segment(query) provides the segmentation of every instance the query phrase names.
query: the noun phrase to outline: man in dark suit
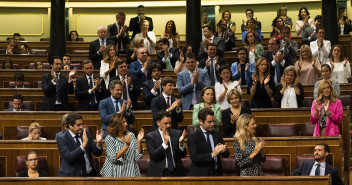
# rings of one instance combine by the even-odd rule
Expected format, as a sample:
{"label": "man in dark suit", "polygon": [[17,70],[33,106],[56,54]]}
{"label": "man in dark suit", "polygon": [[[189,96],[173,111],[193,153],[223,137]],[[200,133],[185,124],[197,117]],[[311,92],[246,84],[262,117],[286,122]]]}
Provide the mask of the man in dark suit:
{"label": "man in dark suit", "polygon": [[51,73],[46,74],[42,76],[42,90],[44,93],[44,97],[41,108],[41,111],[66,111],[70,110],[68,99],[68,94],[73,94],[74,90],[72,79],[72,77],[76,74],[76,70],[74,68],[69,74],[69,78],[68,78],[60,73],[62,68],[63,63],[61,57],[54,56],[53,60],[51,65],[52,69]]}
{"label": "man in dark suit", "polygon": [[185,157],[187,153],[183,142],[186,135],[185,129],[182,134],[182,132],[171,128],[172,123],[171,119],[171,113],[163,110],[158,112],[155,117],[157,121],[158,129],[151,132],[146,135],[146,144],[148,152],[150,155],[150,159],[149,166],[147,172],[147,176],[161,177],[166,176],[184,176],[184,167],[181,158]]}
{"label": "man in dark suit", "polygon": [[157,97],[162,93],[162,89],[160,85],[161,83],[162,66],[161,65],[157,63],[153,63],[149,69],[148,69],[151,73],[152,79],[149,80],[143,83],[143,96],[145,104],[145,108],[146,110],[150,110],[151,108],[151,103],[153,98]]}
{"label": "man in dark suit", "polygon": [[77,111],[97,111],[98,109],[99,102],[107,97],[107,93],[106,86],[104,81],[101,77],[95,76],[93,75],[94,67],[92,61],[88,60],[84,60],[82,64],[82,69],[85,74],[85,75],[77,79],[76,82],[75,95],[78,100],[79,100],[78,107]]}
{"label": "man in dark suit", "polygon": [[207,25],[205,26],[203,26],[203,34],[205,38],[200,44],[200,47],[198,56],[198,60],[200,60],[207,57],[208,55],[206,51],[206,46],[211,43],[215,44],[217,49],[217,53],[219,56],[223,56],[225,48],[225,44],[224,40],[220,37],[215,36],[213,28]]}
{"label": "man in dark suit", "polygon": [[290,35],[290,28],[286,26],[284,26],[281,31],[281,37],[282,39],[280,43],[280,49],[285,51],[285,52],[289,53],[291,59],[292,65],[296,65],[295,64],[297,61],[298,48],[298,44],[297,41],[291,40],[289,39]]}
{"label": "man in dark suit", "polygon": [[9,84],[8,88],[25,88],[24,83],[24,74],[20,72],[16,72],[14,75],[14,84],[12,85]]}
{"label": "man in dark suit", "polygon": [[22,95],[18,94],[15,94],[12,99],[12,106],[13,108],[6,109],[3,111],[29,111],[26,109],[22,108],[23,104],[23,99]]}
{"label": "man in dark suit", "polygon": [[137,83],[140,86],[146,81],[150,79],[151,79],[150,73],[148,70],[148,66],[149,66],[151,61],[148,59],[148,55],[146,49],[142,48],[138,48],[136,52],[137,52],[137,60],[131,63],[129,67],[129,74],[137,77],[138,78]]}
{"label": "man in dark suit", "polygon": [[157,53],[157,62],[161,65],[162,65],[164,69],[171,70],[175,68],[175,64],[178,59],[179,59],[180,55],[180,53],[178,47],[170,48],[169,47],[169,42],[167,38],[163,38],[159,40],[159,47],[161,50],[161,51]]}
{"label": "man in dark suit", "polygon": [[302,35],[302,44],[307,44],[309,47],[310,43],[310,42],[315,41],[317,38],[317,32],[316,28],[322,26],[322,17],[321,15],[317,15],[314,19],[314,26],[313,28],[309,27],[304,29]]}
{"label": "man in dark suit", "polygon": [[101,143],[103,136],[103,130],[99,135],[99,131],[97,129],[96,135],[96,139],[97,143],[94,143],[93,139],[89,132],[82,128],[83,124],[83,120],[81,115],[76,114],[70,114],[67,118],[67,126],[68,130],[60,135],[56,138],[58,147],[61,157],[61,163],[60,168],[58,172],[58,177],[65,177],[72,176],[70,177],[87,176],[96,176],[96,170],[93,162],[91,153],[98,157],[102,154],[103,150],[102,143]]}
{"label": "man in dark suit", "polygon": [[208,57],[204,58],[199,61],[199,63],[198,67],[203,69],[203,68],[207,70],[209,77],[211,87],[212,86],[214,86],[219,80],[217,77],[218,69],[219,69],[221,65],[227,65],[226,59],[217,55],[217,49],[215,44],[213,43],[211,43],[206,46],[206,51],[208,55]]}
{"label": "man in dark suit", "polygon": [[269,41],[268,46],[268,52],[262,54],[262,57],[266,58],[266,62],[270,63],[270,74],[274,79],[275,84],[279,84],[281,80],[281,77],[285,68],[290,65],[292,65],[292,62],[289,53],[282,51],[279,50],[280,46],[280,40],[275,37],[271,37]]}
{"label": "man in dark suit", "polygon": [[330,148],[327,144],[323,143],[320,143],[315,146],[314,151],[314,155],[315,161],[305,160],[300,167],[293,171],[291,175],[296,176],[315,176],[326,175],[330,174],[332,179],[332,185],[343,185],[343,183],[338,174],[338,169],[326,163],[326,158],[330,152]]}
{"label": "man in dark suit", "polygon": [[136,34],[141,32],[140,25],[140,23],[144,20],[148,20],[149,22],[149,27],[148,31],[152,31],[153,29],[153,23],[152,18],[148,17],[145,16],[145,7],[143,5],[139,5],[137,8],[137,16],[133,18],[131,18],[129,25],[129,31],[131,31],[133,32],[131,40],[135,37]]}
{"label": "man in dark suit", "polygon": [[183,120],[183,114],[181,106],[182,99],[177,99],[173,96],[176,82],[173,78],[169,77],[166,77],[161,80],[161,86],[163,90],[161,94],[157,97],[153,99],[152,100],[151,108],[154,119],[153,125],[151,130],[153,130],[157,129],[157,121],[156,117],[157,113],[163,110],[165,110],[169,112],[171,112],[172,123],[171,128],[179,130],[178,122],[182,122]]}
{"label": "man in dark suit", "polygon": [[121,53],[126,54],[127,46],[127,44],[130,42],[129,37],[127,25],[125,25],[126,15],[124,14],[126,13],[120,12],[116,14],[116,23],[114,23],[110,25],[108,25],[107,30],[108,39],[111,40],[113,40],[116,44],[116,50],[119,55]]}
{"label": "man in dark suit", "polygon": [[111,116],[116,113],[123,113],[126,119],[127,124],[127,129],[130,130],[130,124],[134,124],[135,118],[133,113],[131,110],[131,106],[132,102],[130,99],[128,102],[122,99],[123,87],[123,83],[119,80],[114,80],[109,83],[109,88],[111,95],[111,97],[109,97],[99,102],[99,113],[102,121],[102,125],[101,128],[104,132],[104,138],[106,137],[108,124]]}
{"label": "man in dark suit", "polygon": [[213,111],[208,108],[204,108],[199,111],[198,117],[200,124],[200,129],[198,129],[193,133],[188,136],[188,148],[190,157],[192,161],[192,164],[189,171],[189,176],[222,176],[222,170],[221,157],[227,158],[229,155],[229,151],[227,148],[219,131],[213,129],[215,116]]}
{"label": "man in dark suit", "polygon": [[111,44],[114,45],[115,45],[114,41],[107,39],[107,30],[106,26],[99,26],[98,29],[97,33],[99,37],[99,38],[91,42],[90,41],[89,58],[93,63],[95,69],[100,69],[101,63],[101,61],[103,58],[105,50],[105,47]]}
{"label": "man in dark suit", "polygon": [[139,110],[138,96],[141,94],[140,85],[138,85],[136,77],[132,75],[128,75],[128,68],[127,61],[123,60],[125,61],[121,61],[117,62],[116,66],[117,76],[114,77],[110,79],[110,82],[114,80],[119,80],[123,83],[123,87],[122,98],[127,101],[130,100],[132,101],[132,110]]}
{"label": "man in dark suit", "polygon": [[225,19],[221,19],[218,23],[218,28],[219,28],[217,32],[215,32],[215,36],[222,38],[225,43],[225,51],[232,51],[232,47],[233,49],[235,46],[235,38],[234,33],[233,33],[228,30],[227,29],[227,23]]}

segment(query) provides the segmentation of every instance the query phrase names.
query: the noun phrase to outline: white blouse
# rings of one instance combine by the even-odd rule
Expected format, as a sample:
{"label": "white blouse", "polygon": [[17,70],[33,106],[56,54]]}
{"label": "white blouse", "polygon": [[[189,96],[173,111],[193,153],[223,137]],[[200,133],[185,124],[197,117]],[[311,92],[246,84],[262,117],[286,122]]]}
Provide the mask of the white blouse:
{"label": "white blouse", "polygon": [[[220,102],[219,99],[220,94],[225,90],[225,88],[223,84],[220,84],[220,82],[217,82],[215,85],[215,93],[217,104],[220,105],[221,109],[223,110],[231,107],[231,105],[227,100],[227,93],[232,89],[236,87],[234,86],[238,84],[238,81],[232,81],[234,82],[230,82],[227,86],[228,86],[228,89],[226,94],[223,100],[223,101]],[[240,83],[237,87],[237,89],[241,92],[242,92],[241,90]]]}
{"label": "white blouse", "polygon": [[[150,31],[147,33],[149,38],[154,42],[152,43],[151,44],[147,38],[144,38],[144,47],[148,52],[148,54],[156,54],[156,48],[155,50],[156,44],[156,38],[154,32],[150,32]],[[143,38],[142,35],[142,33],[137,33],[135,37],[139,37]]]}
{"label": "white blouse", "polygon": [[254,62],[256,62],[255,57],[256,59],[254,52],[250,51],[249,52],[249,57],[248,57],[250,62],[256,63]]}
{"label": "white blouse", "polygon": [[294,87],[288,87],[284,90],[284,94],[281,101],[281,108],[298,108],[297,100],[296,95],[296,93]]}
{"label": "white blouse", "polygon": [[[334,68],[332,72],[331,79],[338,82],[339,83],[348,83],[348,78],[352,77],[351,76],[351,70],[349,61],[347,61],[346,66],[346,68],[343,63],[344,62],[335,63]],[[331,66],[330,61],[328,64]]]}

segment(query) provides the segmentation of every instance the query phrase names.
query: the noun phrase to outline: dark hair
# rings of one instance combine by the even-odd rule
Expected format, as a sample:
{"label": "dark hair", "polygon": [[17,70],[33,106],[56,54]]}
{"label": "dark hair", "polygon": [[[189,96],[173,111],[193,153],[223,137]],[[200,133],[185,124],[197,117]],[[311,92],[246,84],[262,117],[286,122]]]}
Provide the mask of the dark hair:
{"label": "dark hair", "polygon": [[323,29],[325,31],[323,26],[318,26],[316,29],[316,33],[318,33],[320,29]]}
{"label": "dark hair", "polygon": [[254,11],[251,9],[246,9],[245,13],[247,13],[247,11],[251,11],[252,14],[254,14]]}
{"label": "dark hair", "polygon": [[194,52],[190,52],[186,54],[186,60],[188,58],[193,59],[191,58],[196,59],[196,56]]}
{"label": "dark hair", "polygon": [[38,66],[36,65],[40,62],[43,66],[43,62],[39,60],[37,60],[34,62],[34,66],[36,70]]}
{"label": "dark hair", "polygon": [[165,86],[169,83],[175,84],[176,83],[174,78],[168,77],[166,77],[162,79],[160,85],[161,87]]}
{"label": "dark hair", "polygon": [[93,62],[90,60],[84,60],[82,63],[82,69],[86,63],[87,64],[91,63],[93,66]]}
{"label": "dark hair", "polygon": [[203,121],[203,123],[206,119],[207,115],[209,115],[214,116],[214,112],[210,109],[208,108],[205,108],[201,109],[198,113],[198,119]]}
{"label": "dark hair", "polygon": [[68,36],[67,41],[73,41],[71,38],[72,33],[75,32],[77,35],[77,37],[75,41],[78,41],[79,37],[79,35],[77,31],[73,30],[71,31],[70,32]]}
{"label": "dark hair", "polygon": [[63,57],[69,57],[71,61],[71,58],[70,54],[64,54]]}
{"label": "dark hair", "polygon": [[167,111],[163,110],[160,110],[162,111],[157,112],[154,117],[155,117],[156,121],[160,121],[165,117],[171,117],[171,113]]}
{"label": "dark hair", "polygon": [[333,50],[335,47],[339,47],[341,51],[340,60],[341,61],[345,60],[344,59],[344,55],[342,47],[340,44],[336,44],[332,46],[330,54],[332,61],[334,61],[334,57],[332,55]]}
{"label": "dark hair", "polygon": [[303,19],[300,14],[303,9],[306,10],[307,16],[308,16],[311,14],[307,11],[309,10],[305,7],[301,7],[299,11],[298,18],[298,20],[302,20]]}
{"label": "dark hair", "polygon": [[12,97],[12,101],[15,99],[20,99],[23,103],[24,100],[22,95],[20,94],[16,94]]}
{"label": "dark hair", "polygon": [[276,37],[272,37],[268,40],[274,40],[276,45],[280,45],[280,39],[279,39]]}
{"label": "dark hair", "polygon": [[328,144],[324,143],[319,143],[314,146],[318,146],[319,145],[324,146],[324,151],[326,152],[330,152],[330,148]]}
{"label": "dark hair", "polygon": [[169,42],[167,38],[162,38],[157,42],[165,44],[169,46]]}
{"label": "dark hair", "polygon": [[213,33],[214,33],[214,29],[210,26],[208,25],[206,25],[201,28],[205,29],[203,28],[208,28],[208,30],[212,32]]}
{"label": "dark hair", "polygon": [[117,62],[115,67],[117,68],[119,66],[125,63],[127,66],[127,61],[126,60],[122,60]]}
{"label": "dark hair", "polygon": [[122,82],[119,80],[114,80],[110,82],[109,85],[109,89],[114,89],[114,88],[117,84],[121,84],[119,85],[123,86]]}
{"label": "dark hair", "polygon": [[61,60],[62,63],[63,61],[62,57],[58,56],[53,56],[51,62],[51,64],[54,64],[54,60],[57,59]]}
{"label": "dark hair", "polygon": [[137,8],[137,9],[142,8],[144,9],[145,7],[143,5],[139,5]]}
{"label": "dark hair", "polygon": [[278,19],[281,19],[283,23],[283,27],[285,24],[285,23],[283,19],[284,18],[279,17],[277,17],[273,20],[272,25],[274,27],[276,27],[276,23]]}
{"label": "dark hair", "polygon": [[229,22],[231,19],[231,14],[229,10],[224,10],[226,11],[223,11],[222,15],[222,19],[224,19],[224,16],[225,12],[229,13]]}
{"label": "dark hair", "polygon": [[154,69],[158,68],[157,69],[162,72],[163,68],[159,63],[155,63],[151,64],[149,68],[148,69],[151,73]]}
{"label": "dark hair", "polygon": [[67,128],[69,128],[69,125],[74,126],[74,125],[76,122],[76,120],[79,120],[84,118],[80,115],[75,113],[70,113],[72,114],[68,115],[66,123],[67,124]]}
{"label": "dark hair", "polygon": [[[108,134],[115,138],[118,137],[120,132],[123,131],[123,124],[122,126],[124,116],[122,115],[124,114],[116,113],[114,114],[113,114],[109,120],[107,131]],[[128,133],[124,131],[124,135],[125,135]]]}
{"label": "dark hair", "polygon": [[283,30],[287,30],[291,31],[289,27],[284,25],[281,30],[281,35],[283,31]]}
{"label": "dark hair", "polygon": [[28,160],[28,156],[31,154],[34,154],[38,156],[36,152],[32,150],[27,152],[25,160],[27,161]]}
{"label": "dark hair", "polygon": [[22,36],[18,33],[14,33],[13,35],[13,39],[15,37],[20,37]]}
{"label": "dark hair", "polygon": [[20,72],[16,72],[14,76],[14,81],[24,81],[24,74]]}
{"label": "dark hair", "polygon": [[118,12],[116,15],[116,19],[117,19],[122,16],[126,16],[126,14],[122,12]]}
{"label": "dark hair", "polygon": [[326,64],[322,64],[321,66],[321,70],[323,67],[327,67],[331,73],[332,70],[330,66],[331,65]]}
{"label": "dark hair", "polygon": [[213,104],[217,103],[216,102],[215,90],[213,86],[207,86],[203,88],[200,94],[201,103],[202,102],[204,102],[204,99],[201,97],[204,96],[205,91],[209,89],[211,89],[213,92],[213,99],[211,103]]}
{"label": "dark hair", "polygon": [[257,42],[257,34],[256,33],[251,31],[247,31],[247,32],[244,39],[244,44],[248,45],[249,48],[249,43],[247,37],[248,34],[253,34],[254,39],[254,43],[257,44],[258,40]]}
{"label": "dark hair", "polygon": [[29,46],[27,44],[21,44],[18,46],[22,46],[22,45],[26,48],[29,49]]}
{"label": "dark hair", "polygon": [[244,62],[248,63],[249,61],[249,50],[246,48],[242,46],[238,48],[237,51],[237,56],[239,52],[239,51],[244,50],[245,50],[246,54],[246,61]]}
{"label": "dark hair", "polygon": [[[231,70],[229,66],[225,64],[223,65],[221,65],[219,69],[219,75],[221,74],[223,70],[228,69],[230,73],[230,81],[234,81],[234,79],[231,73]],[[221,85],[223,83],[223,79],[222,79],[220,75],[220,80],[219,79],[220,83]]]}
{"label": "dark hair", "polygon": [[314,21],[317,21],[319,18],[320,22],[322,20],[322,16],[321,15],[317,15],[316,17],[315,15]]}
{"label": "dark hair", "polygon": [[192,51],[193,53],[193,48],[191,44],[187,44],[183,47],[182,51],[185,57],[187,50],[187,49],[190,45],[192,47]]}
{"label": "dark hair", "polygon": [[206,48],[208,51],[208,47],[211,46],[215,46],[215,47],[217,46],[213,43],[210,43],[206,45]]}
{"label": "dark hair", "polygon": [[165,31],[163,32],[167,33],[167,28],[169,23],[171,22],[172,24],[172,28],[171,33],[172,31],[173,36],[177,36],[178,34],[176,31],[176,25],[174,21],[173,20],[169,20],[169,22],[168,20],[165,26]]}
{"label": "dark hair", "polygon": [[13,64],[11,59],[9,58],[5,58],[3,62],[3,69],[5,69],[5,65],[6,63],[10,63],[11,67],[12,70],[13,68]]}

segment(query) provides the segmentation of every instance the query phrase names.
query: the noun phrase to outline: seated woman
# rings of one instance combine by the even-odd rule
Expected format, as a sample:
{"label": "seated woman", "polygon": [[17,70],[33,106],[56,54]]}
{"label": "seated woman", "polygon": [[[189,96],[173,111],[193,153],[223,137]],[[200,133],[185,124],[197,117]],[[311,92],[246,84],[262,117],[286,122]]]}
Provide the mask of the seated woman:
{"label": "seated woman", "polygon": [[29,125],[29,132],[28,137],[26,137],[20,140],[46,140],[46,138],[40,137],[41,133],[41,128],[39,124],[40,123],[34,122]]}
{"label": "seated woman", "polygon": [[[274,19],[275,23],[276,24],[272,25],[273,27],[273,31],[271,33],[271,37],[275,37],[280,40],[282,39],[281,36],[281,32],[283,28],[285,25],[284,26],[284,22],[283,18],[279,17],[277,17]],[[289,40],[291,40],[291,34],[290,32]]]}
{"label": "seated woman", "polygon": [[143,38],[144,42],[144,47],[150,55],[151,54],[156,54],[156,48],[155,50],[156,44],[156,38],[154,32],[148,31],[149,27],[149,21],[147,20],[145,20],[140,23],[141,25],[141,33],[136,34],[135,38],[136,37],[139,38]]}
{"label": "seated woman", "polygon": [[38,165],[38,157],[36,152],[34,151],[29,151],[26,155],[26,157],[25,162],[28,169],[26,170],[20,171],[18,177],[48,177],[48,172],[44,170],[39,170],[37,169]]}
{"label": "seated woman", "polygon": [[236,24],[235,22],[231,20],[231,12],[229,10],[225,10],[222,14],[222,19],[223,19],[227,22],[227,26],[226,31],[228,31],[232,33],[235,33],[236,31]]}
{"label": "seated woman", "polygon": [[281,108],[297,108],[302,106],[302,104],[304,97],[304,90],[302,85],[298,80],[296,71],[293,66],[289,66],[284,69],[283,75],[281,79],[281,83],[276,86],[275,89],[276,89],[274,99],[275,97],[275,101],[277,101]]}
{"label": "seated woman", "polygon": [[275,87],[274,81],[270,74],[270,65],[263,56],[261,58],[257,60],[256,65],[255,72],[250,79],[250,83],[248,85],[248,92],[246,92],[252,96],[251,107],[252,108],[272,108],[272,105],[271,98],[273,95]]}
{"label": "seated woman", "polygon": [[320,62],[313,58],[311,50],[309,46],[305,44],[301,46],[300,53],[300,57],[299,59],[294,66],[298,75],[300,82],[300,83],[305,84],[313,85],[321,76],[321,72],[320,70],[321,66]]}
{"label": "seated woman", "polygon": [[231,73],[234,80],[239,81],[241,85],[248,85],[249,82],[252,75],[255,71],[255,62],[250,62],[249,57],[248,49],[244,47],[240,47],[237,51],[237,53],[239,61],[237,62],[232,63],[231,68]]}
{"label": "seated woman", "polygon": [[[132,51],[127,54],[125,55],[127,55],[127,59],[128,63],[130,63],[136,60],[137,60],[137,56],[136,54],[137,48],[144,47],[144,39],[139,37],[138,38],[134,38],[132,41],[132,45],[131,43],[130,48],[129,50]],[[132,52],[133,50],[133,54]]]}
{"label": "seated woman", "polygon": [[258,43],[260,43],[262,39],[261,30],[259,29],[257,29],[257,24],[255,19],[254,18],[250,18],[252,19],[247,20],[246,27],[246,31],[242,32],[242,41],[244,44],[245,35],[246,37],[247,32],[253,32],[256,37],[256,41],[257,39]]}
{"label": "seated woman", "polygon": [[169,42],[169,48],[174,48],[179,46],[180,41],[180,37],[178,33],[176,31],[176,26],[174,21],[173,20],[169,20],[166,24],[164,33],[161,36],[161,38],[167,38]]}
{"label": "seated woman", "polygon": [[[285,27],[286,26],[290,28],[291,31],[292,27],[292,20],[291,18],[287,16],[287,7],[285,6],[281,6],[277,11],[277,17],[283,18],[282,19]],[[272,26],[275,27],[276,21],[275,22],[276,18],[275,18],[272,23]]]}
{"label": "seated woman", "polygon": [[116,65],[120,60],[116,55],[115,45],[109,45],[105,48],[105,52],[106,54],[101,62],[100,73],[100,78],[101,76],[104,80],[106,84],[106,88],[108,89],[109,80],[117,75],[116,69]]}
{"label": "seated woman", "polygon": [[72,32],[71,30],[67,39],[67,41],[79,41],[79,36],[77,32],[77,31],[72,30]]}
{"label": "seated woman", "polygon": [[178,60],[177,60],[175,64],[175,68],[174,70],[175,74],[177,74],[187,68],[186,67],[184,64],[185,60],[185,55],[186,57],[187,53],[193,52],[193,48],[192,48],[191,44],[186,44],[183,48],[181,52],[180,51],[180,56]]}
{"label": "seated woman", "polygon": [[140,141],[144,138],[144,133],[143,128],[139,133],[136,139],[133,133],[127,130],[127,123],[125,117],[121,114],[115,114],[109,119],[108,130],[108,134],[105,139],[106,157],[105,162],[100,172],[101,175],[105,177],[140,177],[140,171],[138,165],[137,160],[143,157],[143,149]]}
{"label": "seated woman", "polygon": [[218,82],[215,84],[215,92],[217,103],[221,108],[222,110],[230,108],[231,104],[226,100],[226,93],[235,88],[239,90],[240,93],[241,91],[240,81],[235,81],[231,75],[231,71],[229,67],[226,65],[222,65],[219,69],[220,78]]}
{"label": "seated woman", "polygon": [[247,113],[247,114],[251,114],[251,109],[243,106],[241,104],[242,98],[242,94],[239,90],[235,89],[231,89],[227,94],[227,101],[231,106],[231,107],[222,111],[222,121],[224,133],[224,137],[227,138],[233,138],[235,134],[236,130],[236,123],[240,115]]}
{"label": "seated woman", "polygon": [[318,88],[321,81],[324,80],[332,80],[332,82],[333,89],[337,96],[337,99],[340,95],[340,87],[337,81],[335,81],[331,79],[331,74],[332,70],[330,66],[327,64],[323,64],[321,68],[322,78],[322,80],[320,80],[315,83],[314,87],[314,91],[313,96],[315,100],[318,96]]}
{"label": "seated woman", "polygon": [[318,93],[318,97],[313,101],[311,109],[311,123],[315,125],[313,136],[339,136],[340,134],[339,128],[339,124],[341,124],[343,115],[343,107],[341,101],[337,97],[336,93],[333,90],[332,84],[331,80],[324,80],[319,84]]}
{"label": "seated woman", "polygon": [[339,83],[348,83],[348,78],[352,77],[351,76],[351,68],[350,63],[347,58],[344,58],[343,50],[342,49],[341,45],[337,44],[332,47],[332,49],[330,55],[331,56],[330,60],[331,61],[327,63],[330,64],[332,68],[332,73],[331,78],[335,81]]}
{"label": "seated woman", "polygon": [[313,19],[310,18],[310,13],[309,13],[307,8],[305,7],[301,7],[299,11],[298,20],[296,22],[296,30],[297,36],[302,36],[303,30],[307,28],[314,28],[314,23]]}
{"label": "seated woman", "polygon": [[264,176],[263,170],[259,162],[264,162],[266,158],[265,155],[265,141],[255,137],[256,129],[256,125],[254,116],[247,114],[242,114],[238,119],[236,125],[236,133],[234,137],[234,152],[235,158],[237,163],[240,168],[240,176]]}
{"label": "seated woman", "polygon": [[11,59],[9,58],[5,58],[2,64],[3,69],[13,69],[13,64]]}
{"label": "seated woman", "polygon": [[40,61],[36,61],[34,64],[34,68],[37,70],[43,70],[43,63]]}
{"label": "seated woman", "polygon": [[206,108],[208,108],[212,110],[213,111],[216,118],[214,121],[214,128],[217,129],[218,129],[219,126],[221,121],[221,110],[219,105],[217,103],[216,105],[215,91],[213,87],[209,86],[203,88],[200,95],[201,103],[194,105],[194,108],[192,118],[192,124],[196,129],[200,127],[200,125],[198,117],[198,113],[201,109]]}

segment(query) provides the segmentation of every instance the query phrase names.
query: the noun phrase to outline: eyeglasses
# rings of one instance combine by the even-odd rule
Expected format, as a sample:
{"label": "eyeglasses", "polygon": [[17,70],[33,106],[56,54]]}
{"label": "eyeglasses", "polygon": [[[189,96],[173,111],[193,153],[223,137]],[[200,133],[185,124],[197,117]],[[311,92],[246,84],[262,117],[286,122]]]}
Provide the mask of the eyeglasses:
{"label": "eyeglasses", "polygon": [[29,159],[26,161],[31,162],[35,162],[39,159],[37,158],[32,158],[34,159]]}

